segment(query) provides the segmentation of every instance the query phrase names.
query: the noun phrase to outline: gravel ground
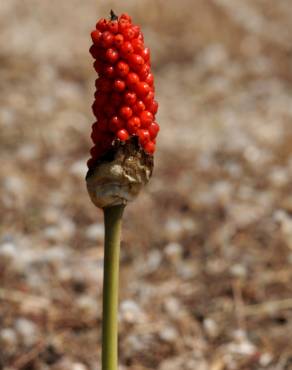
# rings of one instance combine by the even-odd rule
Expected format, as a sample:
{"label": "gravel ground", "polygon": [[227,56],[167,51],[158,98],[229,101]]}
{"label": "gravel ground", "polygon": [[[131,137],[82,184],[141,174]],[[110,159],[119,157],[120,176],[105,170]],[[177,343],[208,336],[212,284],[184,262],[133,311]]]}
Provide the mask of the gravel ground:
{"label": "gravel ground", "polygon": [[124,222],[121,263],[120,324],[120,370],[156,369],[161,370],[292,370],[292,160],[290,156],[292,135],[292,65],[291,61],[292,5],[290,0],[182,0],[178,1],[146,0],[104,1],[67,1],[8,0],[0,3],[0,310],[0,370],[100,370],[101,298],[103,254],[103,234],[102,215],[89,201],[84,180],[90,142],[90,129],[93,119],[90,109],[94,86],[94,73],[88,49],[90,45],[89,33],[98,17],[105,16],[112,7],[117,13],[128,11],[137,23],[141,23],[152,52],[158,98],[160,105],[158,117],[161,129],[153,179],[140,197],[127,208]]}

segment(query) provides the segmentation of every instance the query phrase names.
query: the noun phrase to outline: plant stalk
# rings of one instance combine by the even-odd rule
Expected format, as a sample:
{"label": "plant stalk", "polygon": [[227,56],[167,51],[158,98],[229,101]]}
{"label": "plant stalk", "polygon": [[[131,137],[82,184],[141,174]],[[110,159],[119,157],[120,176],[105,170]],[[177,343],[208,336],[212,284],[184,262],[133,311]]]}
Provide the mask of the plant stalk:
{"label": "plant stalk", "polygon": [[120,240],[122,219],[124,209],[124,205],[120,205],[104,208],[105,241],[104,246],[104,269],[103,292],[103,310],[102,333],[102,370],[118,370],[118,301],[119,279]]}

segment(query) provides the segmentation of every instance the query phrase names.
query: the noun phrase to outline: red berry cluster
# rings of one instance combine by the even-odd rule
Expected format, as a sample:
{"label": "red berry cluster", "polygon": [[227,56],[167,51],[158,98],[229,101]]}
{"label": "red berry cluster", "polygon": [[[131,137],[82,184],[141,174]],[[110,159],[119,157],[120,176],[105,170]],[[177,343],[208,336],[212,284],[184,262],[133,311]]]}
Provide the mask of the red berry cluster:
{"label": "red berry cluster", "polygon": [[155,141],[160,127],[155,121],[155,115],[159,106],[154,97],[154,80],[150,65],[150,49],[144,45],[144,38],[139,26],[133,24],[129,15],[123,14],[118,18],[111,12],[111,20],[101,19],[96,25],[96,29],[90,33],[93,43],[89,51],[95,60],[94,67],[99,76],[94,83],[96,87],[95,98],[92,109],[97,121],[93,124],[91,137],[94,143],[91,153],[91,158],[88,162],[88,167],[92,166],[94,162],[109,150],[114,140],[126,141],[132,136],[137,136],[141,147],[149,154],[153,154],[155,150]]}

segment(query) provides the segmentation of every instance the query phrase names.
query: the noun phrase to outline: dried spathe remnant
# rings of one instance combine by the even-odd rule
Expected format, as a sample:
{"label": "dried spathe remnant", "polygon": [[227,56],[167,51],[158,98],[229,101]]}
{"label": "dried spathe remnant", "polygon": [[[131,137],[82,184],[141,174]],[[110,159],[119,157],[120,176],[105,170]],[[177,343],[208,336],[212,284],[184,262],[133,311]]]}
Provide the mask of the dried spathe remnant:
{"label": "dried spathe remnant", "polygon": [[124,204],[125,205],[136,197],[142,188],[149,180],[152,174],[153,164],[153,157],[144,152],[139,145],[137,138],[133,138],[125,143],[116,140],[111,150],[96,163],[95,167],[88,171],[86,179],[88,192],[93,203],[100,208]]}

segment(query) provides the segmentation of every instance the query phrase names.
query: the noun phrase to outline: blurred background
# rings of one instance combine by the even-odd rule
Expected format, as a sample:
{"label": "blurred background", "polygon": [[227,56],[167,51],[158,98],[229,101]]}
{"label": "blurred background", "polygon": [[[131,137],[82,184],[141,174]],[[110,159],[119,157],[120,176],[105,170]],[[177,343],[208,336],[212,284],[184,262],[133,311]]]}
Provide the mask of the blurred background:
{"label": "blurred background", "polygon": [[288,0],[184,0],[67,1],[8,0],[0,2],[0,370],[100,370],[101,298],[103,255],[103,215],[89,201],[84,179],[89,150],[95,73],[88,50],[91,44],[90,33],[98,18],[107,16],[112,7],[116,13],[128,12],[144,31],[146,43],[151,47],[159,108],[158,121],[161,127],[153,179],[138,199],[127,207],[124,223],[121,261],[120,322],[120,369],[197,370],[292,370],[292,160],[290,156],[292,135],[292,45],[292,3]]}

